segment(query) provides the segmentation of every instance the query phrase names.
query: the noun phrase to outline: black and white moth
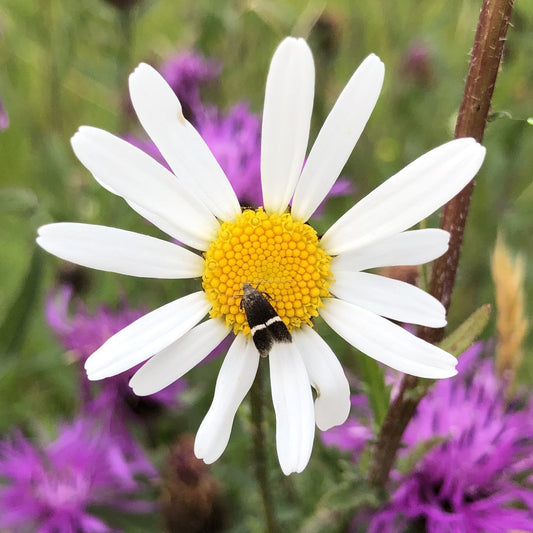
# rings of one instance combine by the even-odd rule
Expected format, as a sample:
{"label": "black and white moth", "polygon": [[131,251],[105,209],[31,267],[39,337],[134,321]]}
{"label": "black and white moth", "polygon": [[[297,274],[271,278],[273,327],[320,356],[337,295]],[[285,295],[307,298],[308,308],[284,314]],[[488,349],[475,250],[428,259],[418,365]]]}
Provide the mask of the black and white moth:
{"label": "black and white moth", "polygon": [[290,333],[285,324],[270,303],[264,293],[259,291],[247,283],[243,283],[243,294],[241,305],[244,309],[245,314],[251,331],[253,341],[261,357],[267,357],[274,343],[278,342],[287,343],[292,342],[292,338]]}

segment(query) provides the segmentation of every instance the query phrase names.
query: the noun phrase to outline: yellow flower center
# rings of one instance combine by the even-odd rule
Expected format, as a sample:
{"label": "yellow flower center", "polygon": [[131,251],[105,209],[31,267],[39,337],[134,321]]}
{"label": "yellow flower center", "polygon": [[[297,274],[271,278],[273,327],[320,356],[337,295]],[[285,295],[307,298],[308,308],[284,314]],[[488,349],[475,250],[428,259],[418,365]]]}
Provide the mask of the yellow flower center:
{"label": "yellow flower center", "polygon": [[250,330],[241,303],[244,283],[248,283],[269,296],[271,304],[290,330],[305,324],[312,325],[311,318],[318,316],[318,310],[322,305],[322,298],[329,296],[329,288],[332,277],[330,270],[331,257],[321,248],[316,231],[310,226],[292,217],[289,213],[268,215],[260,208],[256,210],[247,209],[233,221],[223,223],[215,239],[205,253],[205,267],[202,284],[208,299],[213,305],[210,314],[212,318],[222,317],[228,327],[232,327],[235,334],[240,332],[249,336]]}

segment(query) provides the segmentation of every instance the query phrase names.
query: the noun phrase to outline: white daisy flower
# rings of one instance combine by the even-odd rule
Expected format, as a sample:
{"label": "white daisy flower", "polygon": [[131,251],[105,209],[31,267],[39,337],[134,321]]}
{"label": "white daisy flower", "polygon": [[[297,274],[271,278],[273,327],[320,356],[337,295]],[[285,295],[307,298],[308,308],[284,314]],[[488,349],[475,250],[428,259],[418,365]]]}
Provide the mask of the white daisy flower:
{"label": "white daisy flower", "polygon": [[[201,289],[154,310],[113,336],[86,361],[88,379],[97,380],[112,376],[146,361],[129,383],[137,395],[150,395],[173,383],[205,358],[231,331],[235,336],[219,372],[212,404],[197,432],[194,453],[208,464],[218,459],[227,445],[236,411],[252,384],[260,361],[241,302],[245,283],[269,294],[271,304],[292,335],[292,343],[274,343],[269,355],[271,389],[276,418],[276,442],[283,473],[301,472],[309,462],[316,424],[323,431],[346,421],[350,406],[349,385],[337,357],[313,327],[313,319],[320,315],[334,331],[357,349],[399,371],[426,378],[445,378],[455,375],[455,357],[414,336],[388,319],[439,328],[446,324],[445,310],[438,300],[414,286],[362,271],[376,267],[419,264],[431,261],[447,251],[449,234],[439,229],[407,230],[455,196],[477,174],[486,150],[472,139],[459,139],[437,147],[398,172],[342,216],[321,238],[307,222],[338,177],[373,110],[382,86],[385,66],[374,54],[366,58],[349,81],[326,120],[305,162],[314,92],[314,61],[304,39],[286,38],[276,50],[268,74],[263,116],[261,165],[264,208],[242,209],[225,175],[196,130],[184,118],[179,100],[160,75],[151,67],[143,63],[129,76],[130,95],[139,120],[173,171],[169,171],[140,150],[110,133],[91,127],[81,127],[71,140],[75,154],[103,187],[126,200],[131,207],[171,237],[198,253],[171,242],[110,227],[72,223],[49,224],[40,228],[37,242],[50,253],[84,266],[133,276],[163,278],[202,278]],[[318,392],[313,404],[312,386]]]}

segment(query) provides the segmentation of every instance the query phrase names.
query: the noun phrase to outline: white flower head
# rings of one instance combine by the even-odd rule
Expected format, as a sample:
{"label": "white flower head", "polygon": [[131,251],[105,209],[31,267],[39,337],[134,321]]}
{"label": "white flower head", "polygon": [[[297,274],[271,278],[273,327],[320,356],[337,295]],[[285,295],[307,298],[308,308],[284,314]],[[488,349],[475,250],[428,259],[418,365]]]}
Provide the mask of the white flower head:
{"label": "white flower head", "polygon": [[[243,283],[261,287],[292,335],[292,343],[275,343],[269,355],[271,388],[276,417],[276,437],[279,460],[284,473],[301,472],[309,462],[316,424],[322,431],[346,421],[350,406],[349,384],[333,351],[313,328],[313,318],[319,315],[347,342],[377,360],[403,372],[426,378],[445,378],[455,375],[456,358],[411,334],[388,319],[433,327],[445,326],[445,309],[437,300],[416,287],[364,271],[374,267],[421,264],[439,257],[447,250],[449,233],[438,229],[407,230],[455,196],[472,179],[482,164],[485,149],[472,139],[457,139],[430,151],[400,171],[345,213],[320,239],[307,222],[338,178],[376,103],[384,77],[384,65],[374,54],[367,57],[349,80],[323,126],[305,162],[314,92],[314,63],[309,47],[303,39],[286,38],[275,52],[267,79],[263,119],[261,168],[264,208],[243,210],[226,177],[199,134],[184,117],[177,97],[159,74],[143,63],[129,76],[130,95],[139,120],[168,163],[169,171],[133,145],[111,134],[93,127],[81,127],[71,140],[75,154],[104,188],[121,197],[136,211],[174,239],[199,252],[190,251],[179,244],[110,227],[71,223],[50,224],[40,228],[37,242],[49,252],[80,265],[135,276],[161,278],[202,278],[202,289],[156,309],[113,336],[85,362],[89,379],[97,380],[113,376],[145,361],[130,382],[135,394],[150,395],[169,385],[204,359],[231,331],[236,335],[220,369],[211,406],[197,433],[194,453],[208,464],[216,460],[226,448],[236,411],[254,381],[259,360],[241,304]],[[314,404],[311,387],[318,391]]]}

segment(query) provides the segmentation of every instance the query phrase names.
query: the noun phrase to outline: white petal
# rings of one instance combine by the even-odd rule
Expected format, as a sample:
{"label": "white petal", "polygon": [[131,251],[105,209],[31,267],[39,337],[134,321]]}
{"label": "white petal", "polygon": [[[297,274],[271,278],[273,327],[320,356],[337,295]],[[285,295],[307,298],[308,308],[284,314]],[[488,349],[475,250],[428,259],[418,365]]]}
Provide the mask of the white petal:
{"label": "white petal", "polygon": [[311,383],[317,392],[317,397],[315,401],[315,414],[317,427],[324,431],[345,422],[349,414],[350,408],[350,389],[349,384],[341,364],[327,343],[311,327],[305,326],[293,333],[293,340],[302,357],[310,379]]}
{"label": "white petal", "polygon": [[314,436],[314,427],[315,423],[313,401],[309,379],[303,360],[294,343],[275,343],[269,355],[271,388],[276,418],[276,439],[278,456],[281,467],[285,475],[295,472],[302,472],[310,458]]}
{"label": "white petal", "polygon": [[262,126],[261,161],[261,174],[264,206],[267,212],[282,213],[287,208],[303,166],[308,141],[314,93],[314,66],[312,54],[306,42],[302,39],[288,37],[282,41],[274,54],[267,77]]}
{"label": "white petal", "polygon": [[450,237],[448,232],[440,229],[430,228],[402,232],[369,244],[341,254],[333,258],[331,265],[332,272],[337,272],[345,270],[365,270],[371,268],[390,266],[423,264],[439,257],[447,251]]}
{"label": "white petal", "polygon": [[143,277],[173,279],[198,277],[202,275],[204,262],[200,256],[173,243],[152,237],[128,231],[104,226],[76,223],[56,223],[39,227],[37,242],[45,250],[65,260],[91,268],[128,275]]}
{"label": "white petal", "polygon": [[401,281],[374,274],[363,272],[344,272],[335,273],[335,280],[330,289],[331,293],[341,299],[349,302],[384,317],[406,323],[422,325],[435,328],[446,326],[446,311],[443,305],[434,297],[417,287]]}
{"label": "white petal", "polygon": [[457,374],[455,368],[457,361],[455,357],[437,347],[418,338],[408,332],[404,329],[388,320],[357,306],[341,300],[330,298],[322,300],[326,307],[321,309],[321,315],[329,325],[333,329],[344,339],[362,352],[394,369],[416,376],[427,378],[439,379],[453,376]]}
{"label": "white petal", "polygon": [[259,360],[259,354],[252,341],[239,334],[230,348],[222,365],[217,380],[213,401],[210,408],[202,422],[196,436],[194,449],[195,455],[206,463],[211,464],[219,458],[225,449],[229,440],[234,419],[238,408],[252,385],[257,371]]}
{"label": "white petal", "polygon": [[223,220],[233,220],[241,211],[238,200],[227,178],[213,155],[197,131],[183,116],[181,104],[173,91],[159,73],[149,65],[141,63],[129,77],[130,96],[140,122],[178,178],[183,181],[210,210],[214,215]]}
{"label": "white petal", "polygon": [[308,219],[324,199],[340,174],[372,113],[382,87],[384,76],[384,65],[376,55],[371,54],[359,66],[340,95],[319,133],[307,160],[294,194],[291,212],[296,218]]}
{"label": "white petal", "polygon": [[485,149],[472,138],[464,138],[451,141],[432,150],[411,163],[360,201],[345,214],[326,232],[321,241],[324,248],[332,256],[376,241],[400,232],[412,226],[429,215],[460,192],[473,178],[479,169],[484,159]]}
{"label": "white petal", "polygon": [[127,142],[103,130],[83,125],[71,140],[75,154],[100,183],[105,183],[108,189],[127,200],[134,209],[139,206],[144,217],[155,224],[162,218],[165,222],[165,227],[160,228],[179,241],[198,249],[205,250],[219,228],[217,220],[207,208],[170,172],[145,153]]}
{"label": "white petal", "polygon": [[199,363],[222,342],[229,332],[222,321],[217,319],[210,319],[192,328],[180,338],[149,359],[135,374],[129,383],[136,395],[141,396],[153,394],[163,389],[180,378]]}
{"label": "white petal", "polygon": [[87,359],[85,366],[89,380],[98,380],[115,375],[132,367],[142,362],[168,346],[182,336],[201,320],[209,310],[211,305],[208,301],[203,291],[198,291],[167,304],[145,315],[114,335]]}

